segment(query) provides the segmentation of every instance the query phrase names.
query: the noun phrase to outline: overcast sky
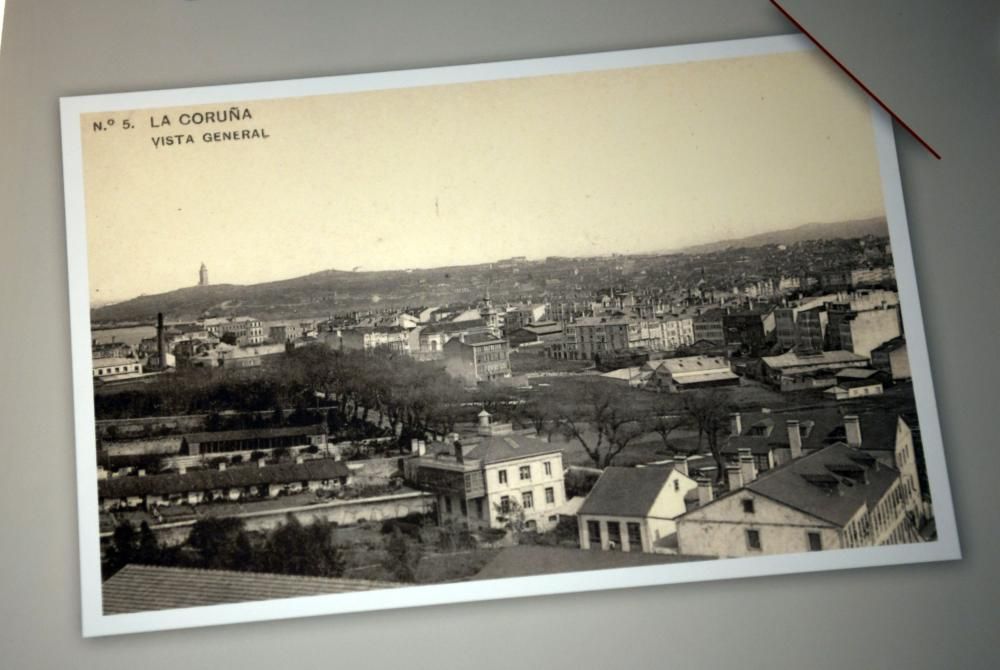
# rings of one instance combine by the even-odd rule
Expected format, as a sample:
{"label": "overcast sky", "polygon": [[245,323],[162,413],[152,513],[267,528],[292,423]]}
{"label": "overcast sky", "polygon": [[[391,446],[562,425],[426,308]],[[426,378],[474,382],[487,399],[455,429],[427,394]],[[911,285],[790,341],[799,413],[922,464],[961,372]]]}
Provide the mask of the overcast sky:
{"label": "overcast sky", "polygon": [[391,269],[485,262],[511,256],[583,255],[656,251],[818,222],[883,216],[882,197],[868,104],[863,94],[814,51],[789,54],[542,77],[246,103],[254,119],[215,126],[178,126],[177,115],[195,108],[162,109],[176,120],[168,132],[264,128],[270,137],[264,140],[154,148],[150,138],[164,131],[149,128],[149,111],[135,112],[135,132],[89,133],[91,118],[83,118],[91,298],[96,301],[117,300],[194,285],[201,262],[207,263],[212,283],[252,283],[292,277],[326,269]]}

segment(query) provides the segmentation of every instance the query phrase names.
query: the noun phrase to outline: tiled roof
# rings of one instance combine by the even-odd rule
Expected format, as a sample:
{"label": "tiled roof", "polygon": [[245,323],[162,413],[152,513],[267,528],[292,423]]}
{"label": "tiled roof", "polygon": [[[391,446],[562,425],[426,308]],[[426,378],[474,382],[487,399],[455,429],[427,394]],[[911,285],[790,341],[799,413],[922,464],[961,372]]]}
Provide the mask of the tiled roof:
{"label": "tiled roof", "polygon": [[[793,461],[781,467],[763,474],[744,488],[839,526],[845,526],[866,503],[871,510],[898,477],[898,471],[855,449],[843,444],[836,444]],[[844,476],[844,472],[857,472],[857,476]]]}
{"label": "tiled roof", "polygon": [[892,339],[873,349],[873,352],[891,352],[906,347],[906,342],[905,337],[900,336]]}
{"label": "tiled roof", "polygon": [[451,333],[479,329],[488,329],[485,321],[480,319],[455,322],[444,322],[434,323],[427,326],[421,331],[421,336],[438,333]]}
{"label": "tiled roof", "polygon": [[247,439],[315,435],[327,434],[328,430],[322,423],[308,426],[249,429],[238,430],[191,433],[184,436],[188,443],[201,443],[209,441],[227,441]]}
{"label": "tiled roof", "polygon": [[223,470],[207,470],[189,471],[184,474],[175,473],[140,476],[115,477],[98,481],[99,497],[114,499],[152,495],[180,494],[195,491],[204,491],[252,486],[344,478],[350,476],[350,471],[343,463],[329,459],[313,459],[300,463],[291,463],[260,467],[255,465],[234,467]]}
{"label": "tiled roof", "polygon": [[896,413],[875,408],[868,411],[861,409],[845,410],[837,407],[815,410],[793,410],[785,412],[755,413],[741,413],[741,436],[728,438],[722,447],[723,453],[736,454],[739,447],[749,447],[756,454],[763,454],[777,448],[789,448],[787,420],[798,420],[803,449],[807,451],[814,451],[833,444],[846,441],[846,434],[843,424],[844,416],[850,414],[859,416],[863,451],[891,451],[895,449]]}
{"label": "tiled roof", "polygon": [[537,322],[539,323],[530,324],[523,326],[522,329],[537,335],[541,335],[561,333],[564,330],[562,324],[555,322]]}
{"label": "tiled roof", "polygon": [[810,354],[802,354],[794,352],[790,352],[776,356],[761,358],[762,362],[768,366],[776,369],[801,366],[816,365],[825,365],[868,361],[865,357],[846,350],[836,350],[818,352]]}
{"label": "tiled roof", "polygon": [[519,545],[504,549],[476,575],[475,579],[494,579],[593,570],[622,568],[699,560],[703,557],[697,557],[638,552],[602,551],[584,551],[577,548]]}
{"label": "tiled roof", "polygon": [[105,615],[191,607],[371,590],[398,586],[392,583],[347,579],[199,569],[129,564],[102,584],[103,610]]}
{"label": "tiled roof", "polygon": [[605,515],[635,517],[645,517],[668,480],[673,468],[650,467],[644,468],[618,467],[608,467],[600,476],[579,511],[578,515]]}
{"label": "tiled roof", "polygon": [[479,460],[486,464],[494,463],[548,453],[562,452],[562,449],[546,441],[534,437],[513,434],[508,435],[484,437],[464,455],[466,460]]}

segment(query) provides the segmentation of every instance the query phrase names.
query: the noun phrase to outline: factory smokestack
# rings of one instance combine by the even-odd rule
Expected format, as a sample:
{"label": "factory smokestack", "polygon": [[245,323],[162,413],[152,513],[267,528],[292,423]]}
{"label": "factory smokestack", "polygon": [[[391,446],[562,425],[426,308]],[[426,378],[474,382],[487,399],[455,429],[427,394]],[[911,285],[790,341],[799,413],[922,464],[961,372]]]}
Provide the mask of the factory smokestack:
{"label": "factory smokestack", "polygon": [[158,369],[162,370],[166,369],[166,351],[163,313],[161,311],[157,316],[157,339]]}

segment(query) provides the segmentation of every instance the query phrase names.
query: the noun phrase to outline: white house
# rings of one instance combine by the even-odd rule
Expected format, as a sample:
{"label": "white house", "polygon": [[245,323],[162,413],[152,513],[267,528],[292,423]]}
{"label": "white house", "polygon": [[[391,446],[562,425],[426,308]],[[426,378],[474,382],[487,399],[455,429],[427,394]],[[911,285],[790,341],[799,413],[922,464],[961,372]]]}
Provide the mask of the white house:
{"label": "white house", "polygon": [[657,542],[676,532],[675,519],[686,511],[685,496],[699,486],[695,481],[675,468],[669,467],[609,467],[601,475],[578,512],[578,526],[581,549],[593,549],[653,552]]}

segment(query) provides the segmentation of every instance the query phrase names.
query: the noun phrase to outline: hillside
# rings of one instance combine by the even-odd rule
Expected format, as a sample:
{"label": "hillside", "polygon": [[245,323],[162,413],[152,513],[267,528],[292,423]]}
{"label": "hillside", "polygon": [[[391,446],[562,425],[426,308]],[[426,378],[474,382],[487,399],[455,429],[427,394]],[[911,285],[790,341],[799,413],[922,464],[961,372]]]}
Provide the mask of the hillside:
{"label": "hillside", "polygon": [[[535,261],[506,261],[489,264],[376,272],[328,270],[291,279],[251,285],[226,284],[188,287],[156,295],[148,295],[91,309],[94,326],[128,323],[154,323],[157,312],[163,312],[169,321],[191,320],[207,316],[253,315],[262,320],[326,317],[341,311],[473,303],[489,293],[496,301],[519,301],[535,299],[543,294],[586,296],[604,287],[613,273],[621,281],[622,255],[585,258],[554,257]],[[687,248],[681,252],[636,255],[632,274],[652,282],[666,263],[675,263],[685,255],[709,254],[735,248],[794,243],[818,239],[842,239],[871,235],[884,236],[888,233],[884,219],[827,224],[809,224],[786,230]]]}
{"label": "hillside", "polygon": [[742,238],[726,240],[683,248],[681,253],[698,254],[720,251],[730,248],[739,248],[758,247],[773,244],[791,245],[803,241],[817,239],[839,239],[863,237],[869,235],[888,236],[887,221],[883,218],[868,219],[829,223],[809,223],[794,228],[758,234]]}

